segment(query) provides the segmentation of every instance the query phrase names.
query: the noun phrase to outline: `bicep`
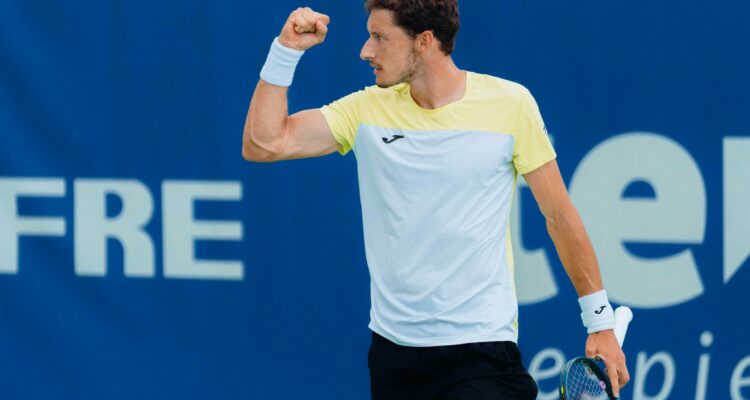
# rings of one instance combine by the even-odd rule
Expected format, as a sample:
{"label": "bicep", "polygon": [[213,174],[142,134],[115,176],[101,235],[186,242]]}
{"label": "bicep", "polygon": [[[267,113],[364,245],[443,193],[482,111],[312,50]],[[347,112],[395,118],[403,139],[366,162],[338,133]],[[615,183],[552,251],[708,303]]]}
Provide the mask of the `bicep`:
{"label": "bicep", "polygon": [[554,159],[531,171],[525,174],[524,178],[529,186],[538,204],[540,209],[546,218],[554,218],[564,212],[572,208],[572,204],[570,200],[556,161]]}
{"label": "bicep", "polygon": [[306,158],[321,156],[326,155],[339,150],[340,146],[334,137],[328,123],[320,110],[316,109],[311,109],[296,113],[289,117],[286,124],[283,136],[284,140],[280,157],[282,160]]}

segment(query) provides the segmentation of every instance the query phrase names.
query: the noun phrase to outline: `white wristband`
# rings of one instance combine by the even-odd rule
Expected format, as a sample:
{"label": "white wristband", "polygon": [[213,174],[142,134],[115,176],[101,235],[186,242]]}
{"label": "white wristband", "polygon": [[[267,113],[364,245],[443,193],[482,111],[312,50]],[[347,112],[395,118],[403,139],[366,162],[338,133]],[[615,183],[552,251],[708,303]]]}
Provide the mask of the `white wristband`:
{"label": "white wristband", "polygon": [[584,296],[578,299],[582,311],[581,316],[583,323],[589,334],[610,329],[614,329],[615,325],[614,312],[608,298],[605,290],[600,291]]}
{"label": "white wristband", "polygon": [[291,85],[296,67],[304,52],[299,50],[289,48],[281,45],[276,37],[272,44],[265,63],[260,73],[261,79],[275,86],[287,87]]}

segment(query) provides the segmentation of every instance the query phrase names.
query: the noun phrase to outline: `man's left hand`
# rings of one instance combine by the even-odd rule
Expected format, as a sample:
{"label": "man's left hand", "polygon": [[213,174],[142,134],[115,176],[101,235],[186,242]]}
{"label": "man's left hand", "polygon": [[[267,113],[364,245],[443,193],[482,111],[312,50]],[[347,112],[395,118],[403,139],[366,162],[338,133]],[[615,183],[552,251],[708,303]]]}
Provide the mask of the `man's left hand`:
{"label": "man's left hand", "polygon": [[606,370],[613,388],[613,394],[618,398],[620,389],[628,383],[630,379],[625,360],[625,356],[618,343],[613,330],[606,330],[590,334],[586,342],[586,356],[590,358],[600,357],[606,365]]}

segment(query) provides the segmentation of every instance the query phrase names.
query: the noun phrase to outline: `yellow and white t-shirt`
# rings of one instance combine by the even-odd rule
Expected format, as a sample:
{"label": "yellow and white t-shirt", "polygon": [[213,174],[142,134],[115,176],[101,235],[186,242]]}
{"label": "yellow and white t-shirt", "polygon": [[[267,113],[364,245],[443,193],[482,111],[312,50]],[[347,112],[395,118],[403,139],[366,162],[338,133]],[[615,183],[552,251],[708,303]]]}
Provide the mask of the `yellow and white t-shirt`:
{"label": "yellow and white t-shirt", "polygon": [[434,110],[423,109],[413,101],[408,83],[388,88],[369,87],[320,108],[344,154],[353,149],[357,159],[366,253],[371,279],[371,330],[399,344],[410,346],[433,346],[492,341],[517,341],[517,303],[514,286],[512,257],[508,225],[516,173],[526,174],[556,157],[536,104],[530,93],[521,85],[495,77],[468,72],[465,96],[461,100]]}

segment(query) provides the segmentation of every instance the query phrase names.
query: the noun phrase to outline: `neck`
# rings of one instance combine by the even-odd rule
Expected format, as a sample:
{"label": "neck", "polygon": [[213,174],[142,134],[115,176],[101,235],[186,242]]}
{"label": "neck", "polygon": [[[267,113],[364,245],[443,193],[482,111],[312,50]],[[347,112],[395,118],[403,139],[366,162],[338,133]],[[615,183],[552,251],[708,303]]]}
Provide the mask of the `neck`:
{"label": "neck", "polygon": [[437,60],[424,61],[418,70],[409,82],[411,95],[415,102],[421,107],[427,109],[435,109],[457,101],[463,98],[466,88],[466,73],[457,68],[450,56],[444,56]]}

